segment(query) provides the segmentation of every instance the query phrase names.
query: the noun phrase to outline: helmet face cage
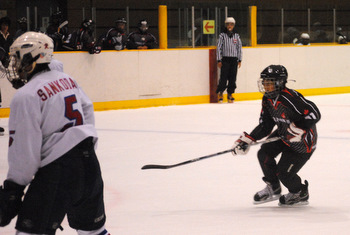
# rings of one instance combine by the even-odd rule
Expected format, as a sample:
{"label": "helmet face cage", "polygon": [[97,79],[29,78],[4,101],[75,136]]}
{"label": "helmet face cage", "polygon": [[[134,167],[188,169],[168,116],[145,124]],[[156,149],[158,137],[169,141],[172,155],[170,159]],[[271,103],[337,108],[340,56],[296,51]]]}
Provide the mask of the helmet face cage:
{"label": "helmet face cage", "polygon": [[283,82],[279,79],[273,78],[261,78],[258,80],[258,84],[259,90],[262,94],[268,98],[274,98],[283,90],[285,86]]}
{"label": "helmet face cage", "polygon": [[12,85],[17,89],[23,86],[27,81],[27,73],[23,72],[23,70],[21,67],[21,63],[17,55],[11,55],[9,61],[10,61],[8,67],[5,69],[7,78]]}
{"label": "helmet face cage", "polygon": [[115,22],[116,28],[119,30],[117,31],[124,32],[127,22],[125,19],[126,18],[118,18]]}
{"label": "helmet face cage", "polygon": [[19,83],[22,86],[28,82],[28,76],[34,69],[36,65],[36,61],[39,57],[40,56],[36,56],[34,59],[31,54],[31,53],[24,54],[22,60],[19,55],[19,51],[17,51],[16,54],[10,56],[10,60],[9,65],[6,69],[7,78],[14,86],[17,90]]}
{"label": "helmet face cage", "polygon": [[141,32],[145,33],[148,29],[148,24],[146,20],[141,20],[139,23],[139,28]]}

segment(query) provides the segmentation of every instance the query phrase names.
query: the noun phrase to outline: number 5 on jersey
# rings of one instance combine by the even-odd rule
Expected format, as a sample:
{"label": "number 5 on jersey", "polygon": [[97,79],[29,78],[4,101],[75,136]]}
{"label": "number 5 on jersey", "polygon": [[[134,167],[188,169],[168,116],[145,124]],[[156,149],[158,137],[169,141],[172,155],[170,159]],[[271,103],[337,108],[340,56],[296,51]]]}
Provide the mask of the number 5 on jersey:
{"label": "number 5 on jersey", "polygon": [[64,98],[65,104],[65,116],[68,120],[72,121],[74,121],[67,124],[63,127],[61,131],[63,131],[73,126],[83,125],[83,119],[82,115],[79,111],[79,110],[74,109],[73,106],[76,102],[77,104],[77,100],[75,95],[71,95]]}

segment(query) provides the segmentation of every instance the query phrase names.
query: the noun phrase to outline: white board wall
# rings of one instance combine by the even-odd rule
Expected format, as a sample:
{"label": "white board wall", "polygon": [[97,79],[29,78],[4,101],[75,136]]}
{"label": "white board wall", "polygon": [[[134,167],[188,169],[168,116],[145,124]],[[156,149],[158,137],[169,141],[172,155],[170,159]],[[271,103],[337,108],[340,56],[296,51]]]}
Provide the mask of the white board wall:
{"label": "white board wall", "polygon": [[[54,57],[63,62],[65,72],[75,78],[92,100],[94,102],[164,98],[209,95],[209,54],[208,49],[173,49],[169,50],[127,51],[107,51],[94,56],[84,52],[55,53]],[[336,45],[332,46],[322,46],[251,48],[243,48],[243,56],[242,67],[238,70],[237,83],[237,93],[257,92],[257,81],[260,73],[265,67],[271,64],[283,64],[288,70],[289,78],[297,81],[288,84],[291,88],[301,89],[350,86],[350,64],[348,58],[350,54],[350,46]],[[0,79],[0,86],[3,100],[2,107],[9,107],[10,101],[15,91],[6,79]]]}

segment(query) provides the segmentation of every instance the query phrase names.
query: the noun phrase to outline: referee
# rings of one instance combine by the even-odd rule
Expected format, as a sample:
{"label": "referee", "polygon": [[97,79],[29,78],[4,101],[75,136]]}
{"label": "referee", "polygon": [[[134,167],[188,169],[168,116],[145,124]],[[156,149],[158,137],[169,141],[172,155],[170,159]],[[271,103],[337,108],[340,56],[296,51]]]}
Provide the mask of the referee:
{"label": "referee", "polygon": [[242,59],[242,45],[240,37],[238,33],[233,30],[235,26],[235,20],[232,16],[225,19],[225,30],[219,36],[218,44],[217,49],[217,56],[218,66],[221,70],[221,73],[219,83],[216,92],[218,95],[219,102],[223,102],[223,93],[227,87],[227,99],[229,103],[233,103],[234,99],[232,95],[235,91],[236,85],[237,68],[240,68]]}

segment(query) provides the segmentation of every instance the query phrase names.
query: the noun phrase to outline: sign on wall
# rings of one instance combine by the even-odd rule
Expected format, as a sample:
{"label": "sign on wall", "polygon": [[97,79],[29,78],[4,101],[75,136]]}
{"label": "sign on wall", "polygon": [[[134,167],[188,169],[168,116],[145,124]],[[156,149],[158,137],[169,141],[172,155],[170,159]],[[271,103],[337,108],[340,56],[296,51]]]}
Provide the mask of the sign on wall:
{"label": "sign on wall", "polygon": [[215,20],[203,20],[203,34],[215,34]]}

